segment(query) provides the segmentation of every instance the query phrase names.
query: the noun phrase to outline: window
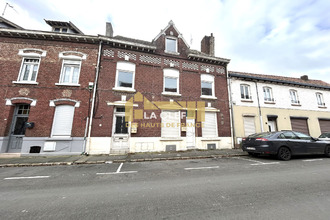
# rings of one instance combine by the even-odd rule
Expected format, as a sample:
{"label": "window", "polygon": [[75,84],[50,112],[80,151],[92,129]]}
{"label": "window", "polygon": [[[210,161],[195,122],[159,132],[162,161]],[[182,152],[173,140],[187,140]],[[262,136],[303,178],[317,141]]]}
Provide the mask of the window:
{"label": "window", "polygon": [[316,97],[318,106],[323,107],[325,106],[324,99],[323,98],[323,94],[321,93],[316,93]]}
{"label": "window", "polygon": [[217,126],[217,116],[215,112],[205,112],[205,121],[203,122],[202,133],[202,137],[218,137]]}
{"label": "window", "polygon": [[39,67],[40,59],[38,58],[23,58],[23,60],[20,72],[19,77],[17,81],[20,82],[36,82],[37,75]]}
{"label": "window", "polygon": [[81,61],[65,60],[63,60],[62,70],[61,73],[60,80],[60,84],[79,84],[79,77],[80,73]]}
{"label": "window", "polygon": [[201,77],[201,88],[202,98],[213,97],[215,98],[214,85],[214,76],[206,74],[202,74]]}
{"label": "window", "polygon": [[118,62],[117,65],[117,69],[115,89],[129,91],[135,91],[134,88],[135,69],[135,64],[127,62]]}
{"label": "window", "polygon": [[240,85],[241,99],[246,100],[252,100],[251,92],[250,91],[250,86],[248,85],[242,84]]}
{"label": "window", "polygon": [[180,133],[180,111],[164,111],[166,110],[162,111],[162,121],[161,136],[167,138],[177,138],[181,136]]}
{"label": "window", "polygon": [[74,108],[76,107],[69,105],[57,105],[55,109],[55,113],[54,118],[52,132],[52,137],[70,137],[71,135],[72,126],[74,113]]}
{"label": "window", "polygon": [[268,87],[263,87],[264,99],[265,102],[274,102],[273,94],[272,92],[272,88]]}
{"label": "window", "polygon": [[177,53],[177,39],[173,38],[171,38],[167,37],[165,41],[166,41],[165,44],[165,52],[176,53]]}
{"label": "window", "polygon": [[297,91],[295,90],[290,90],[291,104],[300,104]]}
{"label": "window", "polygon": [[175,69],[164,69],[164,83],[163,94],[167,95],[165,94],[171,95],[171,94],[175,95],[179,95],[179,71]]}

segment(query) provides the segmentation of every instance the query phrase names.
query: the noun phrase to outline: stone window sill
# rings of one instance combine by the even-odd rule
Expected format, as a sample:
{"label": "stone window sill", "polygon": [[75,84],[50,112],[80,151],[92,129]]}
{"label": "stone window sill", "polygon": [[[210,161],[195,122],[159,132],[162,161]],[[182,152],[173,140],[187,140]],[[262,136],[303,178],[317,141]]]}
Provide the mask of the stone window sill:
{"label": "stone window sill", "polygon": [[121,92],[135,93],[137,91],[135,89],[129,88],[119,87],[115,87],[111,90]]}
{"label": "stone window sill", "polygon": [[67,86],[80,87],[80,84],[76,84],[62,83],[55,83],[56,86]]}
{"label": "stone window sill", "polygon": [[24,81],[12,81],[12,83],[17,84],[25,84],[36,85],[40,84],[38,82]]}
{"label": "stone window sill", "polygon": [[217,100],[217,97],[213,96],[201,95],[200,98],[202,99],[206,99]]}
{"label": "stone window sill", "polygon": [[170,96],[181,97],[181,94],[177,93],[169,92],[162,92],[162,95],[166,96]]}

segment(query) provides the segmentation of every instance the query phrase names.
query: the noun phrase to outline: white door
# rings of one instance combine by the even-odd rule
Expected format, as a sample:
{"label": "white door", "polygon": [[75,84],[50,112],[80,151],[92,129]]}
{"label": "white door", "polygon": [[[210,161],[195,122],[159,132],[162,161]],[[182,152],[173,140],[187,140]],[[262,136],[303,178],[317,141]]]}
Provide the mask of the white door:
{"label": "white door", "polygon": [[115,154],[128,153],[129,151],[129,145],[130,129],[129,124],[125,119],[125,108],[123,107],[116,107],[114,117],[113,125],[112,140],[111,149],[110,153]]}
{"label": "white door", "polygon": [[277,131],[276,121],[272,120],[270,120],[269,122],[268,120],[268,124],[269,130],[270,132]]}
{"label": "white door", "polygon": [[195,119],[186,119],[186,144],[188,149],[196,148],[195,147]]}

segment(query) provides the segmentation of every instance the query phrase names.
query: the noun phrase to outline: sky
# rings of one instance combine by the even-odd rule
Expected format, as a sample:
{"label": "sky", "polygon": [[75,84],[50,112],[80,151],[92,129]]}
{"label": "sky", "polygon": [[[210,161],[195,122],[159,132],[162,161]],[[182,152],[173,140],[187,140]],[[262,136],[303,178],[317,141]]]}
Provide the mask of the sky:
{"label": "sky", "polygon": [[3,17],[26,29],[51,31],[51,27],[44,23],[44,19],[51,20],[70,21],[86,34],[90,35],[105,34],[105,22],[111,22],[114,30],[114,34],[142,40],[151,41],[167,26],[171,19],[192,49],[200,50],[200,42],[204,36],[213,33],[215,40],[215,56],[232,59],[227,69],[234,71],[294,77],[299,77],[303,75],[308,75],[310,79],[322,80],[330,83],[330,0],[204,0],[168,0],[164,1],[148,0],[0,0],[0,12],[3,13],[6,3],[14,7],[7,7]]}

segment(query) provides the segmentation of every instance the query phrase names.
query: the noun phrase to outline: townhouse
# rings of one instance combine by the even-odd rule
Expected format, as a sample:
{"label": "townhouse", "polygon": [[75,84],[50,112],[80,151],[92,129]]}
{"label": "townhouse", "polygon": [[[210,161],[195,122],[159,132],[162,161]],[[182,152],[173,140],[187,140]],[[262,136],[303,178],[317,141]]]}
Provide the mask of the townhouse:
{"label": "townhouse", "polygon": [[75,26],[70,22],[46,21],[51,27],[52,31],[42,31],[26,30],[0,17],[0,62],[1,70],[0,94],[1,98],[0,105],[0,153],[16,153],[27,154],[31,153],[66,154],[79,154],[84,151],[87,124],[90,112],[90,100],[92,90],[90,82],[94,82],[99,42],[97,37],[85,35]]}
{"label": "townhouse", "polygon": [[330,84],[319,80],[311,80],[305,75],[300,78],[256,74],[230,71],[229,74],[230,78],[229,85],[231,93],[231,98],[233,117],[234,137],[235,145],[239,145],[242,138],[254,133],[270,131],[285,130],[292,130],[299,131],[317,137],[322,133],[326,132],[330,132],[330,114],[329,110],[330,102]]}
{"label": "townhouse", "polygon": [[95,106],[90,139],[87,149],[89,153],[119,153],[136,152],[177,151],[191,149],[211,149],[232,148],[227,79],[227,65],[231,60],[214,56],[214,36],[205,36],[201,43],[201,51],[192,50],[171,20],[166,27],[150,42],[119,36],[113,37],[113,32],[111,24],[107,24],[107,34],[99,37],[103,43],[100,61],[100,70],[97,84]]}

